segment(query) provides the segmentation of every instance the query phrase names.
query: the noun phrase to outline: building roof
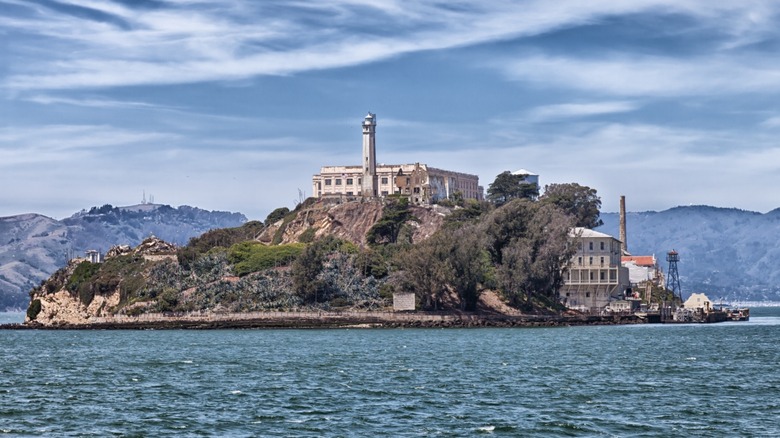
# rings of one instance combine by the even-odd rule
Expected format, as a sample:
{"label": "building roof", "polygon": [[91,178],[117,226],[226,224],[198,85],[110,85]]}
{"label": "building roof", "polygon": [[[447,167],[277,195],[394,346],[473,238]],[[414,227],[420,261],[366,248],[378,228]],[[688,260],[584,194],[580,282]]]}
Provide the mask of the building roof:
{"label": "building roof", "polygon": [[585,238],[614,238],[613,236],[603,233],[595,231],[594,230],[582,227],[576,227],[569,231],[570,236],[577,236]]}
{"label": "building roof", "polygon": [[654,267],[657,263],[656,259],[654,255],[648,256],[621,256],[621,263],[633,262],[636,266]]}
{"label": "building roof", "polygon": [[514,175],[521,175],[534,176],[538,176],[538,175],[532,172],[525,169],[520,169],[511,173]]}

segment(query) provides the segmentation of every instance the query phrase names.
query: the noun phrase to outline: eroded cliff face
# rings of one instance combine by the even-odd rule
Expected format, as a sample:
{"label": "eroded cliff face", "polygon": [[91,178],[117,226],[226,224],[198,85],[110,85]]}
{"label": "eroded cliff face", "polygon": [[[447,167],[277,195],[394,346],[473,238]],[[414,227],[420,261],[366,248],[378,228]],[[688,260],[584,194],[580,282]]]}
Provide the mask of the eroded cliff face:
{"label": "eroded cliff face", "polygon": [[[342,202],[319,200],[309,207],[301,209],[292,220],[281,220],[271,225],[259,236],[258,240],[267,244],[278,243],[293,243],[301,241],[305,233],[313,233],[315,238],[330,235],[349,241],[359,246],[366,246],[366,236],[371,227],[382,218],[385,204],[380,200],[361,200]],[[436,207],[410,206],[410,211],[419,221],[409,221],[408,224],[414,229],[412,238],[414,243],[427,239],[441,227],[448,210]]]}
{"label": "eroded cliff face", "polygon": [[[30,318],[29,312],[25,319],[26,324],[58,325],[81,324],[89,323],[91,318],[111,315],[120,303],[120,288],[118,282],[113,289],[102,290],[98,293],[93,293],[88,304],[84,303],[77,292],[68,291],[67,285],[81,264],[90,263],[81,257],[70,261],[67,266],[54,274],[39,287],[34,289],[31,295],[31,303],[38,301],[41,309],[34,315],[34,320]],[[126,245],[112,247],[107,253],[106,261],[117,257],[134,257],[149,261],[158,261],[166,259],[175,259],[176,246],[155,237],[149,237],[134,249]]]}

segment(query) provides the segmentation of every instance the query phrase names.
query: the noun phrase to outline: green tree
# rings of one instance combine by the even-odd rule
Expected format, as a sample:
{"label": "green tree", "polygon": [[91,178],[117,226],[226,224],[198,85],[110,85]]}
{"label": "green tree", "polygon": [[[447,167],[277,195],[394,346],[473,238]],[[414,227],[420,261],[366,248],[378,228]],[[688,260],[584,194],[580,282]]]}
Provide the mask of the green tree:
{"label": "green tree", "polygon": [[390,198],[385,205],[382,218],[373,225],[369,230],[366,237],[368,243],[372,245],[389,244],[393,244],[397,242],[402,228],[409,220],[417,220],[409,209],[408,198]]}
{"label": "green tree", "polygon": [[496,277],[500,288],[504,296],[511,305],[521,308],[532,308],[532,298],[540,299],[550,304],[557,303],[557,295],[562,285],[566,267],[575,250],[574,240],[570,238],[570,230],[572,226],[572,219],[554,206],[535,204],[531,215],[520,233],[505,237],[505,244],[501,246],[501,263],[497,267]]}
{"label": "green tree", "polygon": [[447,283],[449,271],[446,261],[448,254],[445,233],[436,233],[430,238],[411,247],[407,250],[396,254],[395,263],[398,269],[395,274],[394,279],[400,289],[411,292],[415,294],[424,310],[438,310],[441,306],[443,298],[447,291]]}
{"label": "green tree", "polygon": [[264,223],[266,227],[271,225],[281,220],[289,213],[290,213],[290,209],[286,207],[277,208],[267,215]]}
{"label": "green tree", "polygon": [[535,199],[538,195],[538,188],[536,184],[525,182],[525,175],[515,175],[508,171],[505,171],[496,176],[494,182],[489,185],[487,193],[487,199],[496,205],[500,206],[514,199]]}
{"label": "green tree", "polygon": [[323,283],[317,278],[323,269],[323,265],[325,261],[325,249],[316,242],[307,246],[295,260],[291,267],[291,273],[293,281],[293,286],[296,293],[306,303],[314,303],[318,302],[324,298],[322,295]]}
{"label": "green tree", "polygon": [[479,232],[476,225],[468,225],[447,234],[449,242],[446,261],[448,269],[447,280],[459,297],[462,310],[472,311],[476,310],[477,305],[481,291],[480,287],[491,268],[489,255],[486,249],[486,240],[483,234]]}
{"label": "green tree", "polygon": [[561,210],[575,219],[575,226],[589,228],[591,229],[603,225],[603,221],[599,218],[600,213],[601,201],[596,190],[586,186],[582,186],[576,183],[569,183],[567,184],[551,184],[545,186],[544,193],[540,198],[540,202],[555,205]]}

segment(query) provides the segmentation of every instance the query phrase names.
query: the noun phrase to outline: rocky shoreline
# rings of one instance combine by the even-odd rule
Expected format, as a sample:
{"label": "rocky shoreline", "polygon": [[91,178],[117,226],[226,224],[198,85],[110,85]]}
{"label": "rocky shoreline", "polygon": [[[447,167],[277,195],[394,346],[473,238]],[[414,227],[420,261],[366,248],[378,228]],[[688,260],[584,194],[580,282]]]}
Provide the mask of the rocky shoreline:
{"label": "rocky shoreline", "polygon": [[646,322],[634,315],[594,316],[578,315],[511,315],[477,314],[386,314],[351,312],[347,315],[329,313],[304,315],[279,315],[243,318],[211,316],[199,318],[175,316],[150,319],[130,318],[115,321],[105,320],[81,324],[62,324],[46,325],[35,323],[0,325],[0,329],[23,330],[31,329],[50,330],[159,330],[182,329],[200,330],[215,329],[313,329],[336,328],[421,328],[542,327],[640,324]]}

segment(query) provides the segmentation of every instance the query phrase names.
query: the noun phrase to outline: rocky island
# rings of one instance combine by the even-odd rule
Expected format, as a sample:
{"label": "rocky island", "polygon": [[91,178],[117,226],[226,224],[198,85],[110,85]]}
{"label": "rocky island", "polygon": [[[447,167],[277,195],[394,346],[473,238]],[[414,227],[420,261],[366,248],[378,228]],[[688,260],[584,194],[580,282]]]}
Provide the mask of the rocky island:
{"label": "rocky island", "polygon": [[[264,222],[252,221],[238,227],[212,230],[179,247],[151,236],[136,247],[114,246],[100,263],[76,258],[32,290],[25,326],[42,328],[293,327],[370,326],[396,327],[495,326],[578,324],[632,322],[632,318],[587,317],[567,310],[556,299],[562,273],[575,245],[567,233],[578,221],[577,190],[572,190],[570,198],[508,199],[502,203],[456,200],[425,206],[411,205],[405,197],[374,199],[336,197],[305,200],[292,211],[282,208],[273,211]],[[414,311],[394,312],[393,297],[412,293]]]}

